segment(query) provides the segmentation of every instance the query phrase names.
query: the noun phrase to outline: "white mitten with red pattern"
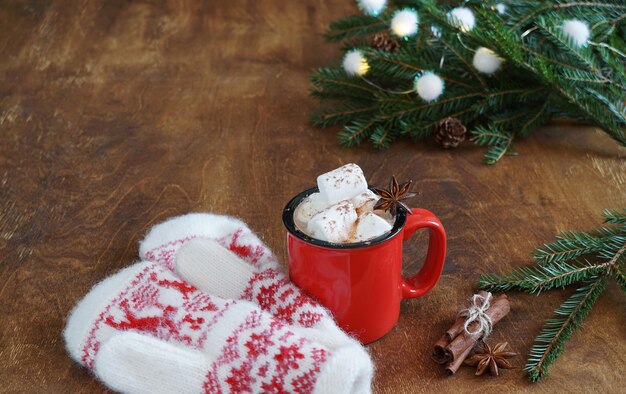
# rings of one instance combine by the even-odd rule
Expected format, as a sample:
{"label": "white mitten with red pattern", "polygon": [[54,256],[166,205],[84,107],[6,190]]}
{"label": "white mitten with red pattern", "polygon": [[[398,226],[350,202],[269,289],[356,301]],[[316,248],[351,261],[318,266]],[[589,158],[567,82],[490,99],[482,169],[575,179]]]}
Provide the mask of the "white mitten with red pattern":
{"label": "white mitten with red pattern", "polygon": [[223,297],[251,301],[278,319],[290,324],[300,334],[312,340],[317,341],[331,348],[346,346],[359,346],[365,352],[358,342],[340,329],[334,321],[330,312],[292,283],[282,272],[279,264],[270,249],[240,220],[227,216],[202,213],[193,213],[172,218],[152,228],[140,245],[140,256],[144,259],[158,262],[172,269],[185,279],[205,292]]}
{"label": "white mitten with red pattern", "polygon": [[356,348],[350,347],[333,350],[302,337],[285,325],[249,302],[230,300],[208,295],[175,276],[170,270],[159,264],[145,262],[133,265],[111,276],[93,288],[78,304],[69,316],[64,336],[69,353],[73,359],[93,371],[109,387],[125,393],[305,392],[320,393],[369,392],[372,373],[372,361]]}

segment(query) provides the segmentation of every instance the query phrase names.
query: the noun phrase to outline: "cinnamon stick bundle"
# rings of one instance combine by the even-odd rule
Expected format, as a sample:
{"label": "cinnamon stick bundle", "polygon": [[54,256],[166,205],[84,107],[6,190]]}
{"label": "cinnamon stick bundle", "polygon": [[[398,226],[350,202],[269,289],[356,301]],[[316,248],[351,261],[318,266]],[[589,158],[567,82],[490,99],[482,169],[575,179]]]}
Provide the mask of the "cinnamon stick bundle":
{"label": "cinnamon stick bundle", "polygon": [[[442,337],[437,342],[433,350],[432,357],[438,364],[447,364],[446,369],[450,374],[454,374],[477,343],[482,337],[482,335],[472,335],[468,334],[464,331],[465,317],[459,316],[452,327],[444,333]],[[490,308],[484,313],[490,317],[493,326],[500,321],[510,310],[510,304],[505,293],[492,299]],[[475,322],[468,326],[468,331],[474,331],[479,323]],[[484,297],[487,297],[487,293],[481,290],[479,294]]]}

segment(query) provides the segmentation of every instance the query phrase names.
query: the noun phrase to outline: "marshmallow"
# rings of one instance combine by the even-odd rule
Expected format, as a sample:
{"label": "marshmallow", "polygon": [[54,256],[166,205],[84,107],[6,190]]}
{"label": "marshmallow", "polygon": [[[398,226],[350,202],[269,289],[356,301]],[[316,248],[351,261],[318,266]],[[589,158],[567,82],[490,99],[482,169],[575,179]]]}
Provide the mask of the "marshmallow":
{"label": "marshmallow", "polygon": [[384,234],[392,229],[392,227],[386,220],[371,212],[369,212],[362,215],[359,219],[354,237],[354,242],[359,242],[366,241]]}
{"label": "marshmallow", "polygon": [[323,198],[320,193],[313,193],[306,198],[299,204],[294,213],[294,219],[298,227],[302,229],[306,228],[308,222],[317,214],[321,212],[328,207],[327,203]]}
{"label": "marshmallow", "polygon": [[321,175],[317,179],[317,184],[322,197],[330,205],[336,204],[344,200],[348,200],[367,190],[367,182],[361,169],[358,165],[351,163]]}
{"label": "marshmallow", "polygon": [[351,202],[355,208],[359,216],[366,212],[370,212],[374,210],[375,203],[381,198],[377,194],[372,191],[368,189],[364,192],[352,198]]}
{"label": "marshmallow", "polygon": [[353,226],[357,219],[357,215],[353,205],[348,201],[343,201],[332,206],[314,216],[309,222],[307,228],[307,234],[313,237],[321,240],[335,243],[346,242],[348,239]]}
{"label": "marshmallow", "polygon": [[373,213],[374,213],[385,220],[386,221],[392,226],[393,226],[395,222],[395,218],[390,212],[378,209],[379,210],[374,210]]}

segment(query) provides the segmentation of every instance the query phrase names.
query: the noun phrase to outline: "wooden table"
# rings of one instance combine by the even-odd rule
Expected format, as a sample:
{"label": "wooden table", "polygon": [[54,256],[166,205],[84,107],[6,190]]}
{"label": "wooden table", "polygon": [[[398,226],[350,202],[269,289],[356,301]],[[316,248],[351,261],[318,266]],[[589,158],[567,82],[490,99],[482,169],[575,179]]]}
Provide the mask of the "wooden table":
{"label": "wooden table", "polygon": [[[377,393],[530,391],[537,392],[618,392],[626,388],[625,300],[613,282],[588,317],[583,330],[575,333],[546,381],[532,385],[521,374],[526,355],[543,323],[572,290],[534,296],[511,293],[512,311],[496,328],[493,341],[505,341],[523,355],[513,360],[519,369],[504,372],[500,378],[474,377],[470,367],[449,378],[429,357],[432,345],[454,319],[454,315],[472,293],[477,275],[529,264],[532,248],[550,240],[559,229],[586,229],[600,224],[602,208],[626,206],[626,151],[597,130],[562,125],[543,128],[518,145],[519,155],[490,168],[480,163],[483,150],[468,143],[448,152],[431,143],[400,142],[384,152],[365,146],[347,150],[336,145],[336,129],[319,130],[306,121],[316,102],[307,95],[310,70],[337,60],[338,48],[324,43],[321,34],[332,19],[356,11],[352,1],[150,1],[9,1],[0,2],[0,243],[0,392],[101,392],[106,388],[68,359],[60,334],[70,309],[97,281],[137,260],[137,243],[151,226],[168,217],[192,211],[206,211],[241,216],[285,262],[285,234],[280,215],[284,203],[296,193],[313,185],[317,174],[351,161],[360,164],[373,184],[384,185],[392,174],[415,180],[419,195],[415,204],[433,210],[443,221],[450,239],[445,271],[437,287],[424,298],[403,303],[400,321],[389,335],[369,347],[377,368],[374,386]],[[414,272],[425,249],[424,237],[411,243],[405,265],[407,273]]]}

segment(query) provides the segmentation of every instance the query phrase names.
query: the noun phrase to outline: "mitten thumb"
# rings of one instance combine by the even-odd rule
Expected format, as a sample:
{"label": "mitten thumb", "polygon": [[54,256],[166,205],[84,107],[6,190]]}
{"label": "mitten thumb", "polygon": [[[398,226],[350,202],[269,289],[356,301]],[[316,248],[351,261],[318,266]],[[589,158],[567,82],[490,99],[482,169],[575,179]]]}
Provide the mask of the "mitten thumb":
{"label": "mitten thumb", "polygon": [[122,393],[139,394],[158,394],[199,393],[203,392],[203,383],[208,367],[207,359],[202,352],[189,348],[185,348],[162,341],[153,337],[132,332],[125,332],[108,339],[102,346],[95,359],[95,374],[109,387]]}
{"label": "mitten thumb", "polygon": [[189,241],[178,250],[175,257],[175,270],[178,275],[204,292],[224,298],[237,299],[242,297],[243,292],[254,275],[256,270],[233,253],[222,246],[215,240],[208,238],[197,238]]}

